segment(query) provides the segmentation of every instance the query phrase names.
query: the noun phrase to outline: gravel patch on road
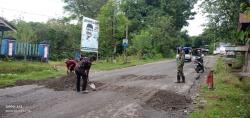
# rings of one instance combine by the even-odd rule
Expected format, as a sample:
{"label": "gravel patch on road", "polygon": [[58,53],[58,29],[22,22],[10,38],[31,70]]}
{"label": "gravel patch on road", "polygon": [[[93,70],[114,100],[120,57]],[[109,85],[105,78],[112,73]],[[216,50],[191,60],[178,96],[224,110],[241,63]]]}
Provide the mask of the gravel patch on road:
{"label": "gravel patch on road", "polygon": [[154,94],[150,99],[146,101],[146,104],[149,105],[154,108],[159,109],[166,111],[171,111],[175,110],[186,109],[191,102],[192,102],[191,98],[186,96],[177,94],[177,93],[161,90],[160,90]]}

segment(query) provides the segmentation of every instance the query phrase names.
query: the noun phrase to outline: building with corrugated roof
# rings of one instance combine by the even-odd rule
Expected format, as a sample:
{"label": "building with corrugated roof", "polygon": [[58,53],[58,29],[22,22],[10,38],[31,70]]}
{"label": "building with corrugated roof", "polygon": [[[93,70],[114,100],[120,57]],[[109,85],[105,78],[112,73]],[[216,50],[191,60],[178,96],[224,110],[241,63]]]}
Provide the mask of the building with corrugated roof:
{"label": "building with corrugated roof", "polygon": [[0,17],[0,30],[1,36],[0,34],[1,38],[0,36],[1,40],[4,36],[4,32],[9,31],[15,31],[15,33],[17,29],[10,23],[6,20],[4,18]]}

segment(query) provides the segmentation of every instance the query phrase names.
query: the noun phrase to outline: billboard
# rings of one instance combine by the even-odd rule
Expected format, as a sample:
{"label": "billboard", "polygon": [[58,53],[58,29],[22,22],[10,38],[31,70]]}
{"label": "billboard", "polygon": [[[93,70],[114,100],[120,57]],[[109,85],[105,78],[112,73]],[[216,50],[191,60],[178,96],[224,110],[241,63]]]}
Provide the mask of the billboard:
{"label": "billboard", "polygon": [[81,51],[90,52],[98,52],[98,46],[99,30],[99,22],[96,20],[90,18],[84,17],[83,18],[82,28],[81,39]]}
{"label": "billboard", "polygon": [[123,39],[123,43],[122,44],[124,48],[127,48],[128,46],[128,39]]}

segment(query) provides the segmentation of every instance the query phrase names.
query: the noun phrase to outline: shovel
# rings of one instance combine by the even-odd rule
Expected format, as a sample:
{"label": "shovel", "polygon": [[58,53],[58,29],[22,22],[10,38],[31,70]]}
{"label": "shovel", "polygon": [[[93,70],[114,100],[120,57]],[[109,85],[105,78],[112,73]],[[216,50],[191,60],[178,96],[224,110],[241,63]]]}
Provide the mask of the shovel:
{"label": "shovel", "polygon": [[95,91],[96,89],[96,87],[94,83],[90,81],[89,82],[89,78],[87,78],[87,82],[89,87]]}
{"label": "shovel", "polygon": [[91,82],[91,83],[88,84],[90,88],[94,89],[95,90],[96,89],[95,84]]}
{"label": "shovel", "polygon": [[96,87],[94,83],[92,82],[88,82],[89,87],[95,91],[96,89]]}

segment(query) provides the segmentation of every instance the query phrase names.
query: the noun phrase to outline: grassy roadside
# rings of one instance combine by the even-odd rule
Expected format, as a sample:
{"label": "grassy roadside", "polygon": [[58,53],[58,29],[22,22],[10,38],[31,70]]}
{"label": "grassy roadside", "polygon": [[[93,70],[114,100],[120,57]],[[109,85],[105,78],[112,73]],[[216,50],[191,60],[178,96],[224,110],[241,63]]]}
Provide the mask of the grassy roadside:
{"label": "grassy roadside", "polygon": [[190,118],[244,118],[249,118],[250,116],[250,78],[239,81],[239,79],[230,73],[230,69],[226,67],[223,61],[224,60],[219,59],[214,69],[215,71],[214,78],[215,88],[213,91],[209,90],[208,89],[206,85],[204,85],[201,89],[200,97],[197,98],[198,104],[197,103],[196,108],[195,112],[191,113],[189,117]]}
{"label": "grassy roadside", "polygon": [[0,62],[0,88],[8,86],[13,86],[17,80],[39,80],[63,75],[63,71],[64,72],[66,71],[60,70],[55,70],[52,65],[44,63],[37,62],[33,62],[15,61],[2,62],[4,61]]}
{"label": "grassy roadside", "polygon": [[[11,86],[15,85],[16,81],[21,80],[38,80],[47,79],[52,77],[56,77],[66,75],[66,69],[65,65],[63,61],[57,62],[50,61],[49,64],[45,63],[36,62],[12,61],[0,61],[0,88]],[[157,61],[163,60],[163,58],[148,59],[140,60],[139,60],[134,57],[129,57],[129,63],[124,63],[124,61],[120,58],[117,59],[117,62],[113,63],[111,63],[104,61],[99,61],[94,63],[92,68],[91,69],[95,71],[109,70],[127,67],[144,64]]]}

